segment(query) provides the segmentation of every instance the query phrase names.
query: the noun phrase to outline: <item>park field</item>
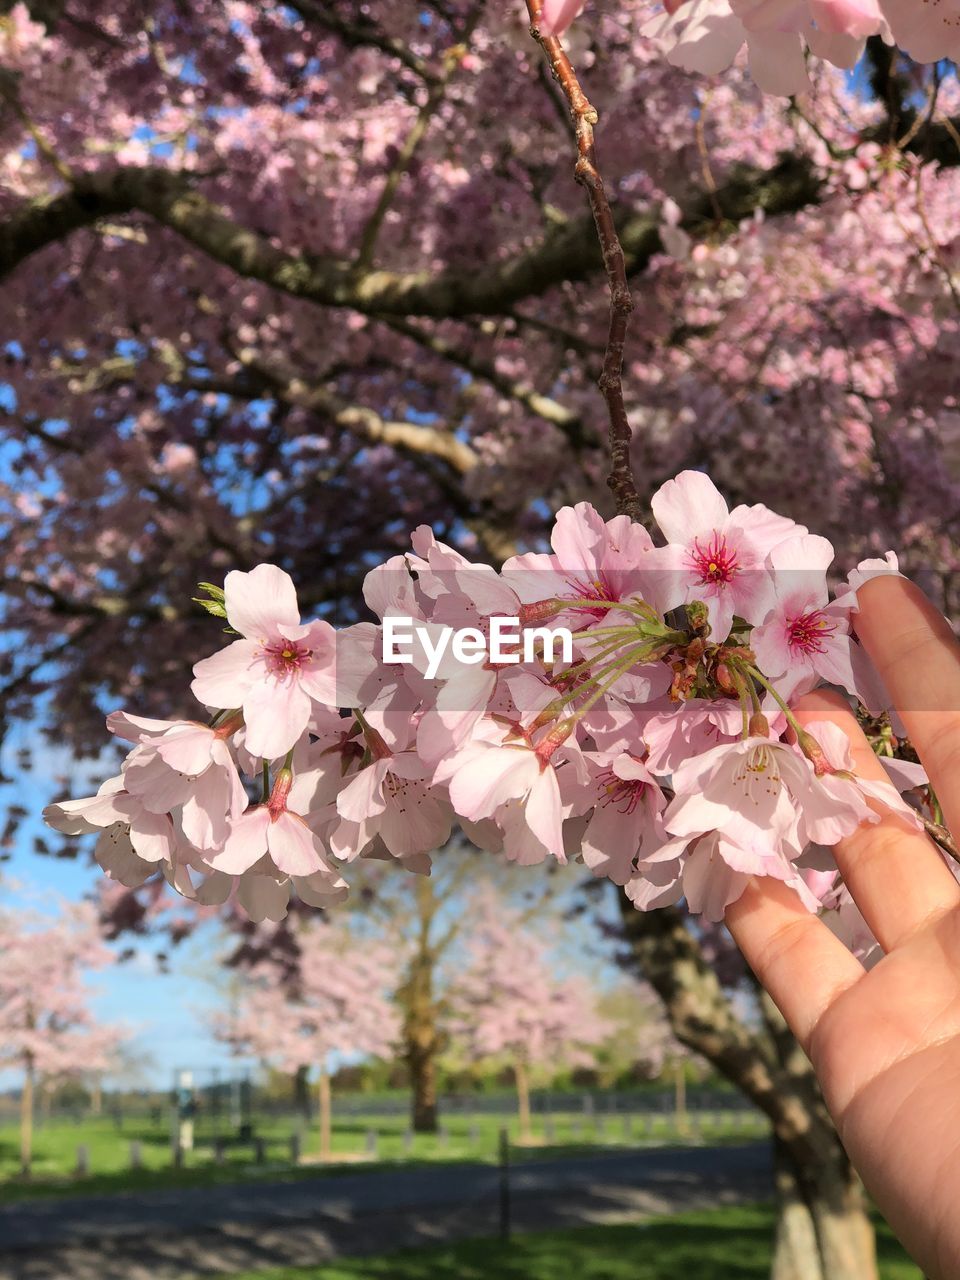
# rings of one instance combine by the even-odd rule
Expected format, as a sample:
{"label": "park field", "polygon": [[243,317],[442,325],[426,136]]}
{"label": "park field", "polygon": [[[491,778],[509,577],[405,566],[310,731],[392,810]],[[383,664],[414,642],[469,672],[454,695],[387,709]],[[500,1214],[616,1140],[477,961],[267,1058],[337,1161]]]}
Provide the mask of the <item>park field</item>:
{"label": "park field", "polygon": [[[472,1240],[357,1259],[346,1259],[316,1268],[282,1268],[236,1274],[231,1280],[484,1280],[495,1275],[500,1280],[554,1280],[561,1275],[577,1276],[577,1280],[674,1280],[687,1274],[702,1280],[768,1280],[774,1221],[773,1209],[763,1206],[747,1206],[654,1219],[639,1224],[586,1227],[562,1231],[518,1235],[505,1244],[494,1240]],[[920,1270],[909,1260],[885,1223],[877,1221],[880,1280],[923,1280]]]}
{"label": "park field", "polygon": [[[169,1121],[127,1117],[120,1125],[105,1116],[39,1124],[34,1136],[32,1169],[28,1179],[20,1174],[18,1129],[10,1124],[0,1127],[0,1202],[40,1196],[139,1190],[155,1187],[205,1185],[258,1178],[314,1176],[319,1172],[317,1126],[288,1117],[267,1117],[254,1121],[254,1141],[237,1142],[226,1123],[197,1122],[193,1150],[184,1152],[179,1167],[174,1163]],[[332,1137],[333,1158],[323,1169],[374,1169],[403,1162],[472,1161],[492,1163],[499,1159],[500,1131],[506,1129],[511,1147],[518,1143],[517,1121],[514,1115],[452,1113],[442,1118],[438,1134],[411,1134],[404,1114],[338,1114],[335,1107]],[[693,1115],[683,1124],[672,1114],[643,1113],[587,1116],[581,1111],[559,1111],[534,1119],[532,1144],[516,1148],[517,1159],[573,1155],[600,1148],[625,1148],[742,1141],[766,1135],[765,1119],[753,1112],[712,1111]]]}

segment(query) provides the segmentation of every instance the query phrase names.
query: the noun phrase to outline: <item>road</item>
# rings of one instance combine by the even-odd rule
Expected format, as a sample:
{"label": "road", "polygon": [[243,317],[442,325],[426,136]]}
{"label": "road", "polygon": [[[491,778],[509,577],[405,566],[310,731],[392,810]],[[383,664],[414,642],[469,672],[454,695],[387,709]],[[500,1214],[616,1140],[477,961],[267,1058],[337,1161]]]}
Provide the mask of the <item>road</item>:
{"label": "road", "polygon": [[[269,1266],[315,1264],[336,1257],[497,1232],[499,1171],[487,1166],[458,1164],[332,1175],[314,1179],[19,1202],[0,1207],[0,1280],[177,1280]],[[766,1198],[770,1193],[770,1158],[767,1144],[604,1153],[573,1159],[515,1162],[510,1175],[512,1223],[517,1231],[638,1219],[643,1216]]]}

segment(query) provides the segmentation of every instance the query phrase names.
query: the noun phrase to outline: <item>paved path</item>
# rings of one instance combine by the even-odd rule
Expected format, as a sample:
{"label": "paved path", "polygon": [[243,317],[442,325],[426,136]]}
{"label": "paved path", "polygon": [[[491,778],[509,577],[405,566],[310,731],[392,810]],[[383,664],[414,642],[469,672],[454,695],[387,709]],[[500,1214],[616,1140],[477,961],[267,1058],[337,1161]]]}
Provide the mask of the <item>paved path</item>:
{"label": "paved path", "polygon": [[[464,1163],[329,1176],[315,1179],[20,1202],[0,1207],[0,1280],[179,1280],[274,1265],[311,1265],[334,1257],[497,1232],[498,1170]],[[764,1198],[770,1194],[770,1158],[766,1144],[697,1149],[645,1150],[515,1164],[511,1171],[512,1217],[515,1230],[527,1230],[629,1220],[648,1215]]]}

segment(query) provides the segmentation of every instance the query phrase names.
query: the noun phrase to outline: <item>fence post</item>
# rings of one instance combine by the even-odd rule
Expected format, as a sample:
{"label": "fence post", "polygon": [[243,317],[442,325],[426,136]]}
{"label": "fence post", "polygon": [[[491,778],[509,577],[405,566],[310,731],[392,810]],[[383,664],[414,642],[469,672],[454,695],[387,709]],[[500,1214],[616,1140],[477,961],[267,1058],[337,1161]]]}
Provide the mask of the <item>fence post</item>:
{"label": "fence post", "polygon": [[88,1174],[89,1170],[89,1147],[83,1143],[77,1146],[75,1173],[79,1176],[84,1176]]}
{"label": "fence post", "polygon": [[138,1170],[142,1168],[142,1148],[140,1140],[131,1140],[129,1147],[129,1154],[131,1170]]}
{"label": "fence post", "polygon": [[299,1132],[294,1132],[290,1138],[290,1158],[292,1164],[297,1165],[300,1163],[301,1153],[301,1138]]}
{"label": "fence post", "polygon": [[413,1134],[409,1128],[404,1131],[402,1145],[404,1154],[410,1154],[413,1146]]}
{"label": "fence post", "polygon": [[366,1132],[366,1138],[365,1145],[366,1153],[371,1159],[375,1159],[377,1154],[378,1136],[376,1131],[371,1129]]}
{"label": "fence post", "polygon": [[255,1163],[259,1165],[265,1163],[266,1157],[265,1140],[262,1138],[256,1138],[254,1141],[254,1153]]}
{"label": "fence post", "polygon": [[503,1243],[509,1242],[511,1233],[510,1211],[509,1144],[508,1130],[504,1127],[500,1129],[499,1140],[499,1237]]}
{"label": "fence post", "polygon": [[225,1147],[224,1140],[218,1136],[214,1141],[214,1161],[216,1165],[223,1165],[225,1160]]}

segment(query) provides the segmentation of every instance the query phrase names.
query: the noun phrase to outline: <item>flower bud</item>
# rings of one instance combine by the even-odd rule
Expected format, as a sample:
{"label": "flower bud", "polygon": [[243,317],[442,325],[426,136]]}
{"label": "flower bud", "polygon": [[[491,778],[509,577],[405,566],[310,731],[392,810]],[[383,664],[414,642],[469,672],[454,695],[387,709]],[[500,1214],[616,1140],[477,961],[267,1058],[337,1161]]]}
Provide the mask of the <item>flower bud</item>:
{"label": "flower bud", "polygon": [[534,625],[557,616],[566,606],[565,602],[554,599],[546,599],[535,602],[520,604],[518,618],[521,626]]}
{"label": "flower bud", "polygon": [[803,755],[813,763],[816,776],[836,772],[829,763],[818,740],[804,730],[797,730],[797,743]]}
{"label": "flower bud", "polygon": [[282,813],[286,811],[286,802],[293,783],[293,771],[288,768],[281,768],[276,775],[267,805],[272,821],[276,821]]}
{"label": "flower bud", "polygon": [[693,631],[709,634],[710,629],[709,622],[709,612],[705,603],[701,601],[692,601],[686,607],[686,612],[689,625]]}
{"label": "flower bud", "polygon": [[761,712],[754,712],[749,719],[748,730],[749,736],[753,736],[770,737],[770,728],[769,723],[765,715]]}
{"label": "flower bud", "polygon": [[574,731],[575,723],[572,719],[567,719],[555,726],[537,746],[535,753],[540,763],[542,769],[548,764],[552,755]]}

